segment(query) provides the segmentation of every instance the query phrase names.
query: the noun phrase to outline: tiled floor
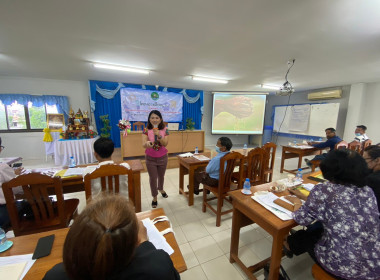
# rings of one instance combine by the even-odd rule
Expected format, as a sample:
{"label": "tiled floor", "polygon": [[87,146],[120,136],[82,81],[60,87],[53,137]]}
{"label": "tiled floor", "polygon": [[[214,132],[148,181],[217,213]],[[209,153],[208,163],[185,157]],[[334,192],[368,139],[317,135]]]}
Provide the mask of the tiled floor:
{"label": "tiled floor", "polygon": [[[181,279],[206,279],[210,280],[249,279],[236,265],[229,262],[229,257],[232,215],[231,213],[222,217],[222,223],[220,227],[215,226],[215,216],[211,211],[201,212],[202,195],[196,196],[194,206],[189,207],[185,198],[178,194],[179,173],[178,169],[167,169],[165,180],[165,189],[169,196],[167,199],[159,197],[158,206],[164,209],[171,222],[176,235],[176,238],[189,270],[181,274]],[[270,256],[272,238],[262,229],[255,224],[246,227],[241,230],[239,246],[239,255],[243,262],[248,266]],[[283,257],[282,264],[292,280],[301,280],[313,279],[311,275],[312,260],[305,254],[291,259]],[[143,172],[141,177],[142,189],[142,211],[151,209],[151,199],[148,174]],[[277,151],[274,181],[288,175],[279,173],[281,151]],[[24,167],[51,166],[53,162],[42,162],[24,161]],[[80,208],[84,208],[84,193],[78,193],[74,195],[81,198]],[[290,160],[286,162],[287,166],[296,166],[296,160]],[[263,271],[254,274],[260,279],[264,279]],[[225,207],[230,207],[227,202]]]}

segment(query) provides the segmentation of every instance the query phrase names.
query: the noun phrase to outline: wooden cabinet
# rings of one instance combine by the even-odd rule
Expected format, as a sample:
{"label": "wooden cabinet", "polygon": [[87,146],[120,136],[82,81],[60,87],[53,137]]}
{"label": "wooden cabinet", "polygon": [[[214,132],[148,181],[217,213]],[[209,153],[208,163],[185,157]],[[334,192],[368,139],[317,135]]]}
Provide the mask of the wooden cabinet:
{"label": "wooden cabinet", "polygon": [[[169,154],[181,153],[188,152],[193,152],[197,146],[200,153],[204,151],[205,140],[204,131],[198,130],[193,131],[170,131],[169,139],[169,143],[167,147]],[[136,157],[145,155],[145,150],[142,146],[142,131],[128,133],[126,137],[123,136],[123,132],[120,133],[121,141],[121,147],[122,157]]]}

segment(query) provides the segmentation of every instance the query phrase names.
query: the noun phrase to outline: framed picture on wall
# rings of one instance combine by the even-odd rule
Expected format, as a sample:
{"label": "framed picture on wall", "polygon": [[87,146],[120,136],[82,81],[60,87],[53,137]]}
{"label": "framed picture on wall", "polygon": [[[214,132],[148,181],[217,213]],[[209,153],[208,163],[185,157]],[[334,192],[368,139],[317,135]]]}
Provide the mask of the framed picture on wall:
{"label": "framed picture on wall", "polygon": [[64,115],[62,114],[47,114],[47,127],[52,131],[58,131],[63,128],[63,127],[65,124]]}

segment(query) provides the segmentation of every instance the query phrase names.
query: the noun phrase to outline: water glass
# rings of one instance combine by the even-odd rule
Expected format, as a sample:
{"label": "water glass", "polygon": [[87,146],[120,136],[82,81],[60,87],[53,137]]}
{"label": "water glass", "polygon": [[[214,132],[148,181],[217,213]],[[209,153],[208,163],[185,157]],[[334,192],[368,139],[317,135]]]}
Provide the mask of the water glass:
{"label": "water glass", "polygon": [[0,246],[4,244],[7,240],[7,238],[5,232],[1,227],[0,230]]}

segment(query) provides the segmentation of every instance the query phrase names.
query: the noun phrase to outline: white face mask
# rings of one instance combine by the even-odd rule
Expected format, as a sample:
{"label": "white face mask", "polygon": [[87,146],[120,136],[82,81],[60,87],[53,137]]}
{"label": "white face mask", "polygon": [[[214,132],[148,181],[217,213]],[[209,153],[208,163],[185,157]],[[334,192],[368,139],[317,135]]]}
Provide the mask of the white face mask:
{"label": "white face mask", "polygon": [[221,152],[220,147],[216,146],[215,147],[216,152],[220,153]]}

